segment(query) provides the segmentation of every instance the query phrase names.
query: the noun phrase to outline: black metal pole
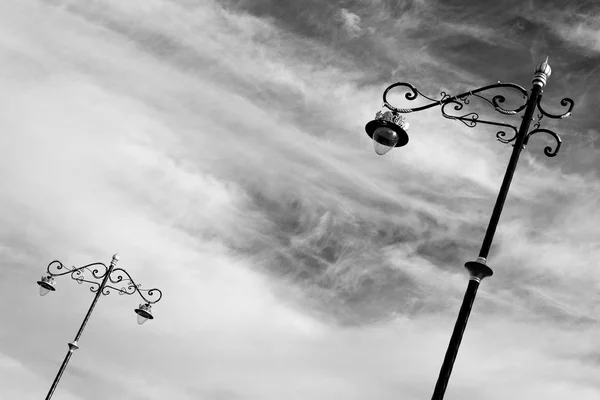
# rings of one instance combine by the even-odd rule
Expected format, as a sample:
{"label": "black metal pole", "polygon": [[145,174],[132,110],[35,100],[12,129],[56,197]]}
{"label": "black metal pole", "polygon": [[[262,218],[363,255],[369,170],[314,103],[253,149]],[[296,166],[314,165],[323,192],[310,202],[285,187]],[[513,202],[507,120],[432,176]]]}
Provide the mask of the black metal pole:
{"label": "black metal pole", "polygon": [[45,399],[46,400],[50,400],[74,351],[78,349],[78,342],[97,302],[102,293],[111,272],[119,259],[117,254],[115,254],[112,259],[109,267],[106,272],[83,321],[73,341],[68,343],[69,349],[52,384],[50,389]]}
{"label": "black metal pole", "polygon": [[481,280],[493,274],[492,270],[485,264],[501,214],[519,158],[522,149],[526,139],[538,99],[549,73],[544,73],[542,77],[537,70],[533,81],[533,85],[509,162],[502,183],[484,238],[477,261],[466,262],[465,267],[470,272],[470,278],[458,316],[432,396],[432,400],[443,400],[446,389],[468,320]]}

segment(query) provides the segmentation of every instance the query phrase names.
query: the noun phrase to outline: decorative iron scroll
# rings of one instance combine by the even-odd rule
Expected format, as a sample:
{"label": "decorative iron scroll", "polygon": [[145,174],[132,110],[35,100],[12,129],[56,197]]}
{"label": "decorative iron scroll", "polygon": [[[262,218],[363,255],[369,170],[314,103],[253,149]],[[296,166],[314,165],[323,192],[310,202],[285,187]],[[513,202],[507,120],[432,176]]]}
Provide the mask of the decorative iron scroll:
{"label": "decorative iron scroll", "polygon": [[[47,273],[51,276],[61,276],[69,274],[71,278],[81,285],[83,282],[91,284],[90,291],[95,292],[99,289],[101,283],[100,282],[106,274],[109,268],[103,263],[99,262],[93,263],[79,267],[73,267],[71,268],[64,266],[60,261],[56,260],[50,263],[47,268]],[[94,280],[85,279],[84,271],[89,272]],[[102,269],[98,268],[102,266]]]}
{"label": "decorative iron scroll", "polygon": [[[511,83],[499,83],[482,87],[477,89],[471,90],[455,96],[451,96],[443,92],[440,93],[441,99],[434,99],[421,93],[415,86],[407,82],[398,82],[389,86],[383,93],[383,101],[385,106],[391,110],[401,113],[407,113],[419,111],[434,107],[457,99],[464,99],[471,95],[479,98],[490,104],[495,109],[499,112],[506,115],[513,115],[521,111],[526,107],[528,96],[528,92],[521,86]],[[397,108],[391,105],[387,100],[387,95],[390,90],[400,86],[407,87],[411,92],[405,94],[405,98],[410,101],[415,101],[419,95],[431,101],[431,103],[423,106],[413,108],[403,109]],[[486,97],[478,94],[496,88],[507,88],[516,90],[523,96],[524,102],[515,109],[508,109],[501,106],[506,100],[505,96],[499,94],[492,97],[491,100]]]}
{"label": "decorative iron scroll", "polygon": [[[71,278],[80,284],[85,283],[91,284],[90,291],[94,293],[101,289],[103,295],[109,295],[113,289],[120,294],[124,294],[131,295],[137,292],[146,303],[153,304],[159,301],[162,297],[162,293],[158,288],[146,289],[141,289],[141,284],[135,284],[130,275],[123,268],[116,268],[112,270],[108,277],[108,281],[115,284],[123,283],[125,286],[118,288],[106,284],[101,288],[103,278],[105,277],[109,269],[104,263],[98,262],[78,267],[67,268],[60,261],[56,260],[50,263],[47,268],[47,273],[51,276],[61,276],[69,274]],[[91,273],[91,278],[86,279],[85,271]]]}
{"label": "decorative iron scroll", "polygon": [[[558,134],[548,129],[540,128],[539,127],[527,133],[525,137],[523,145],[527,145],[530,137],[535,134],[541,132],[547,133],[553,137],[556,141],[556,145],[554,149],[550,146],[546,146],[544,149],[544,154],[549,157],[553,157],[556,156],[561,147],[562,141]],[[539,126],[539,122],[535,125]]]}
{"label": "decorative iron scroll", "polygon": [[[153,304],[159,301],[162,297],[162,291],[156,288],[148,289],[141,289],[141,284],[136,284],[126,270],[120,268],[116,268],[110,273],[109,278],[110,282],[116,284],[123,283],[125,286],[118,288],[108,285],[104,288],[114,290],[121,294],[131,295],[137,292],[147,304]],[[156,299],[152,300],[152,297],[157,297]],[[146,293],[147,297],[142,293]]]}
{"label": "decorative iron scroll", "polygon": [[562,107],[569,107],[565,113],[561,114],[552,114],[547,112],[542,108],[541,104],[542,94],[540,94],[537,102],[537,106],[540,112],[545,116],[555,119],[562,119],[566,118],[570,116],[574,107],[574,101],[569,98],[563,98],[560,103]]}
{"label": "decorative iron scroll", "polygon": [[[480,99],[492,106],[494,110],[504,115],[514,115],[524,110],[527,105],[528,95],[527,90],[520,86],[512,83],[499,83],[468,91],[455,96],[451,96],[445,92],[441,91],[439,99],[435,99],[423,94],[413,85],[407,82],[398,82],[391,85],[384,91],[383,96],[384,106],[396,113],[408,113],[415,112],[431,108],[437,106],[441,106],[442,115],[446,118],[460,121],[468,127],[473,128],[479,123],[504,127],[510,130],[512,134],[508,135],[506,129],[498,131],[496,135],[497,139],[503,143],[510,143],[516,139],[518,132],[517,127],[508,123],[485,120],[481,119],[478,113],[473,112],[461,115],[452,115],[448,113],[447,107],[452,103],[454,111],[459,111],[463,109],[464,105],[469,105],[471,97]],[[398,108],[391,105],[387,100],[387,95],[390,90],[400,86],[408,88],[409,92],[405,94],[405,98],[410,101],[414,101],[420,96],[430,101],[430,103],[423,106],[411,108]],[[523,97],[523,103],[513,108],[506,108],[502,106],[506,101],[506,96],[497,94],[490,98],[484,96],[480,93],[500,88],[506,88],[515,90]]]}
{"label": "decorative iron scroll", "polygon": [[[497,131],[496,136],[499,141],[506,144],[515,140],[519,131],[514,125],[501,122],[488,121],[479,119],[479,114],[474,112],[469,113],[458,116],[449,115],[446,111],[446,107],[452,104],[454,105],[453,109],[458,112],[463,108],[463,104],[455,100],[451,100],[444,103],[441,107],[442,116],[448,119],[458,120],[470,128],[476,127],[477,123],[481,123],[509,128],[512,130],[512,136],[507,136],[506,130]],[[465,104],[469,104],[467,98],[461,99]]]}
{"label": "decorative iron scroll", "polygon": [[[520,86],[512,83],[504,83],[500,82],[452,96],[442,91],[438,100],[423,94],[413,85],[407,82],[398,82],[389,86],[383,93],[383,100],[384,106],[396,114],[411,113],[439,106],[443,117],[449,119],[461,121],[467,127],[472,128],[481,123],[506,128],[496,132],[496,138],[503,143],[509,143],[515,141],[519,133],[519,128],[509,123],[485,120],[481,119],[478,113],[472,112],[457,115],[449,113],[463,110],[464,105],[469,105],[471,98],[477,98],[489,104],[496,111],[504,115],[515,115],[526,109],[529,98],[527,90]],[[562,114],[552,114],[544,110],[541,104],[542,94],[539,93],[536,105],[539,111],[533,130],[525,134],[524,146],[533,134],[541,132],[547,133],[556,140],[556,147],[548,146],[544,148],[544,154],[549,157],[555,157],[561,147],[562,141],[556,133],[548,129],[541,128],[541,121],[543,117],[555,119],[563,119],[570,116],[574,107],[574,101],[569,98],[563,98],[560,103],[564,107],[568,107],[567,111]],[[408,101],[414,101],[420,96],[431,102],[422,106],[410,108],[398,108],[391,105],[387,100],[387,96],[390,90],[398,87],[403,87],[409,90],[404,96]],[[513,108],[507,108],[503,106],[507,98],[503,95],[497,94],[490,98],[483,95],[483,93],[500,88],[512,89],[518,92],[524,101]]]}
{"label": "decorative iron scroll", "polygon": [[535,124],[534,125],[534,129],[536,129],[540,128],[541,122],[544,116],[543,114],[538,114],[537,116],[537,120]]}

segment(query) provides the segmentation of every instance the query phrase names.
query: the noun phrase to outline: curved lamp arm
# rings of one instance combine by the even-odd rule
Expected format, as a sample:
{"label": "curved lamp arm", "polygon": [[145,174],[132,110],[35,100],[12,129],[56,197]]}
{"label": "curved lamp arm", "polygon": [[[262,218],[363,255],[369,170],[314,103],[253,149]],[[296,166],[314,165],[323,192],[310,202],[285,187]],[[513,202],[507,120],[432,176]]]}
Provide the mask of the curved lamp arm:
{"label": "curved lamp arm", "polygon": [[544,154],[549,157],[553,157],[556,156],[561,147],[562,141],[558,134],[548,129],[540,128],[539,127],[526,134],[523,145],[527,145],[530,137],[535,134],[540,132],[547,133],[555,139],[556,143],[555,147],[547,146],[544,149]]}
{"label": "curved lamp arm", "polygon": [[127,271],[121,268],[115,268],[109,275],[109,281],[114,284],[119,284],[121,283],[125,285],[120,288],[106,284],[103,289],[103,294],[110,294],[110,290],[114,290],[121,294],[132,295],[137,292],[142,299],[148,304],[153,304],[158,302],[162,297],[162,291],[157,288],[145,289],[141,289],[141,284],[136,284]]}
{"label": "curved lamp arm", "polygon": [[[510,143],[516,139],[518,132],[518,128],[511,124],[500,122],[481,119],[478,113],[474,112],[460,115],[453,115],[448,112],[448,107],[452,105],[454,111],[459,111],[463,109],[464,105],[470,104],[471,97],[479,99],[490,105],[496,111],[504,115],[514,115],[524,110],[527,104],[528,98],[528,94],[527,90],[520,86],[512,83],[500,83],[485,86],[467,91],[458,95],[451,96],[442,90],[439,99],[435,99],[423,94],[413,84],[406,82],[398,82],[389,86],[383,93],[383,103],[385,107],[396,113],[410,113],[425,110],[437,106],[441,106],[442,116],[448,119],[458,120],[468,127],[473,128],[479,123],[508,128],[511,132],[510,137],[505,129],[498,131],[496,135],[497,139],[503,143]],[[404,87],[409,89],[409,92],[405,94],[405,98],[410,101],[414,101],[420,96],[430,101],[430,103],[423,106],[411,108],[398,108],[390,104],[386,98],[391,89],[397,87]],[[522,96],[523,102],[514,108],[506,108],[502,106],[506,101],[506,97],[500,94],[496,94],[490,98],[484,96],[483,93],[500,88],[510,89],[515,91]]]}
{"label": "curved lamp arm", "polygon": [[540,94],[537,101],[537,106],[542,115],[554,119],[563,119],[569,117],[572,113],[574,106],[574,101],[569,98],[563,98],[560,103],[564,107],[569,106],[568,110],[562,114],[552,114],[547,112],[542,108],[541,103],[542,95]]}
{"label": "curved lamp arm", "polygon": [[[489,85],[468,91],[452,97],[443,91],[440,94],[441,98],[437,100],[423,94],[413,85],[407,82],[397,82],[386,88],[383,94],[383,98],[384,106],[395,112],[402,113],[409,113],[423,110],[457,100],[461,100],[468,104],[468,97],[473,96],[477,97],[487,102],[497,111],[506,115],[513,115],[525,109],[527,103],[528,95],[527,90],[520,86],[512,83],[504,83],[500,82],[496,84]],[[411,92],[405,94],[405,98],[410,101],[414,101],[421,96],[431,101],[431,103],[423,106],[412,108],[407,108],[403,109],[392,106],[387,100],[387,95],[390,90],[399,86],[403,86],[409,88]],[[521,105],[514,109],[507,109],[500,105],[506,101],[505,96],[499,94],[492,97],[491,100],[479,94],[496,88],[508,88],[518,91],[523,97],[524,101]]]}
{"label": "curved lamp arm", "polygon": [[[436,99],[423,94],[413,84],[406,82],[397,82],[387,87],[383,94],[383,105],[395,114],[416,112],[439,106],[443,117],[449,119],[461,121],[465,126],[472,128],[480,123],[506,128],[496,132],[496,138],[503,143],[514,142],[519,134],[519,129],[514,125],[507,123],[480,119],[479,113],[473,112],[456,115],[456,112],[461,110],[470,103],[471,98],[477,98],[490,105],[496,111],[504,115],[516,115],[525,109],[530,99],[528,92],[522,87],[516,84],[499,82],[495,84],[485,86],[452,96],[443,91],[440,94],[440,98]],[[541,132],[547,133],[555,139],[557,144],[553,147],[549,146],[544,148],[544,154],[549,157],[555,157],[561,147],[562,141],[559,135],[548,129],[540,128],[540,121],[544,116],[554,119],[563,119],[570,116],[574,107],[574,101],[569,98],[563,98],[560,103],[564,107],[568,107],[567,111],[561,114],[552,114],[544,110],[541,104],[541,89],[536,101],[536,106],[539,111],[538,120],[531,132],[526,132],[523,144],[526,145],[531,135]],[[410,108],[399,108],[391,105],[387,99],[388,94],[393,88],[402,87],[409,89],[404,96],[408,101],[415,101],[419,96],[429,100],[428,104],[422,106]],[[486,97],[484,93],[497,89],[510,89],[522,96],[523,102],[512,108],[507,108],[502,105],[506,102],[506,96],[499,94]]]}
{"label": "curved lamp arm", "polygon": [[[91,284],[90,290],[95,293],[99,288],[101,284],[101,281],[105,276],[109,268],[103,262],[97,262],[78,267],[69,268],[65,266],[58,260],[54,260],[48,265],[47,270],[48,275],[54,277],[70,274],[71,279],[75,280],[75,281],[80,284],[84,282]],[[83,278],[85,277],[84,272],[86,271],[90,272],[92,276],[95,280],[90,280]]]}
{"label": "curved lamp arm", "polygon": [[442,104],[441,109],[442,116],[448,119],[458,120],[468,127],[473,128],[479,123],[497,126],[501,126],[512,130],[512,135],[508,136],[505,130],[501,130],[496,133],[496,138],[503,143],[510,143],[516,139],[518,132],[517,127],[511,124],[484,120],[479,119],[479,114],[474,112],[469,113],[457,116],[452,115],[447,112],[446,109],[449,105],[454,105],[454,111],[460,111],[464,107],[463,104],[469,104],[469,99],[460,99],[464,102],[462,103],[454,99],[452,99]]}

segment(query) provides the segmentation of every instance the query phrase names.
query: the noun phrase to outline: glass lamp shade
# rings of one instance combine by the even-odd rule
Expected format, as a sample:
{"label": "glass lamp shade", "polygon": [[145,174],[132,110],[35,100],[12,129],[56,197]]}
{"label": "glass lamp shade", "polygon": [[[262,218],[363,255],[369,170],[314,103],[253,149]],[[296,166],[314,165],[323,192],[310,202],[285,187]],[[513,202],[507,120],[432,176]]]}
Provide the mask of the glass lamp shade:
{"label": "glass lamp shade", "polygon": [[380,127],[376,128],[373,134],[373,141],[375,152],[379,155],[383,155],[388,152],[395,147],[399,140],[399,136],[395,131],[390,128],[385,126]]}
{"label": "glass lamp shade", "polygon": [[40,296],[44,296],[50,292],[50,290],[45,287],[41,285],[39,287],[39,292]]}
{"label": "glass lamp shade", "polygon": [[366,133],[374,140],[374,149],[378,155],[383,155],[395,147],[401,147],[407,144],[409,140],[408,134],[406,132],[402,127],[390,121],[382,119],[376,119],[369,122],[365,127]]}
{"label": "glass lamp shade", "polygon": [[144,316],[140,314],[138,314],[137,317],[137,323],[140,325],[144,324],[144,323],[149,319]]}
{"label": "glass lamp shade", "polygon": [[54,279],[50,277],[42,277],[41,281],[36,281],[39,286],[39,292],[40,296],[44,296],[50,292],[56,290],[54,286]]}
{"label": "glass lamp shade", "polygon": [[151,312],[151,306],[149,305],[143,304],[138,308],[134,310],[137,315],[137,321],[139,325],[140,325],[144,324],[147,320],[155,319],[154,318]]}

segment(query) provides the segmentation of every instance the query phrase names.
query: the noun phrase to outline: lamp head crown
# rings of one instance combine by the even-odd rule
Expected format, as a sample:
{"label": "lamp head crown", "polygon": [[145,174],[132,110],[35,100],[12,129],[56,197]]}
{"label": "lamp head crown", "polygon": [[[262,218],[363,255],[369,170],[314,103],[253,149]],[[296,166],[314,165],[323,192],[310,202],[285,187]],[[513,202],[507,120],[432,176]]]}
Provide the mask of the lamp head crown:
{"label": "lamp head crown", "polygon": [[388,121],[398,126],[407,132],[409,128],[409,124],[404,116],[398,113],[395,113],[388,110],[384,112],[378,111],[375,118],[379,120]]}

